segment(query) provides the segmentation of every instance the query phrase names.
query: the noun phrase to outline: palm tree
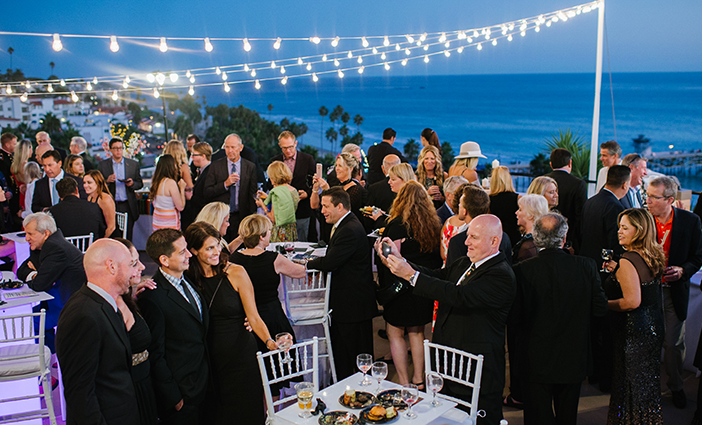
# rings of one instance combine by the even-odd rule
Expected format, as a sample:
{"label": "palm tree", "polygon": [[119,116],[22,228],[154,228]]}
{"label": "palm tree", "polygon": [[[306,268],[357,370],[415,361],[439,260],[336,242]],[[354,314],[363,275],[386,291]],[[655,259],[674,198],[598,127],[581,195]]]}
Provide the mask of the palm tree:
{"label": "palm tree", "polygon": [[419,153],[419,144],[411,137],[404,145],[404,155],[408,161],[412,162],[416,161]]}
{"label": "palm tree", "polygon": [[57,133],[61,132],[61,122],[58,117],[56,117],[53,113],[49,112],[44,115],[44,117],[40,121],[40,128],[50,134]]}
{"label": "palm tree", "polygon": [[555,148],[562,148],[568,150],[572,156],[572,165],[571,174],[580,178],[586,178],[589,172],[590,148],[586,143],[583,137],[567,128],[565,131],[559,129],[558,134],[552,133],[551,138],[544,141],[544,152],[550,154]]}
{"label": "palm tree", "polygon": [[9,46],[8,50],[7,50],[10,55],[11,63],[10,70],[14,69],[13,68],[13,58],[12,56],[14,52],[14,48],[10,47]]}
{"label": "palm tree", "polygon": [[355,125],[357,125],[357,131],[360,132],[360,125],[363,123],[364,119],[360,114],[358,114],[354,116],[353,120]]}
{"label": "palm tree", "polygon": [[334,144],[338,137],[338,134],[336,130],[332,127],[330,127],[327,131],[325,135],[326,137],[330,142],[332,146],[332,152],[333,150]]}
{"label": "palm tree", "polygon": [[51,75],[55,74],[54,73],[54,70],[55,64],[53,61],[49,64],[51,68]]}
{"label": "palm tree", "polygon": [[324,134],[323,127],[323,121],[325,116],[329,113],[328,109],[324,106],[319,107],[319,113],[321,117],[321,121],[320,140],[320,150],[323,149],[323,132]]}
{"label": "palm tree", "polygon": [[267,108],[269,113],[269,117],[270,119],[271,112],[273,108],[273,105],[272,104],[268,104]]}

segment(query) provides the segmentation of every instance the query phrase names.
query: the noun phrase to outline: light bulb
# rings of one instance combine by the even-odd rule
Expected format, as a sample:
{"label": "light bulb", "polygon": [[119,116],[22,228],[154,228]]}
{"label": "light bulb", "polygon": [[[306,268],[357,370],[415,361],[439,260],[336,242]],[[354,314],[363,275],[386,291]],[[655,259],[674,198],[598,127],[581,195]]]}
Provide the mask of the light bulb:
{"label": "light bulb", "polygon": [[164,53],[168,51],[168,47],[166,42],[166,38],[165,37],[161,37],[160,40],[159,50]]}
{"label": "light bulb", "polygon": [[188,93],[190,96],[194,96],[194,90],[193,86],[190,86],[188,92]]}
{"label": "light bulb", "polygon": [[381,55],[381,59],[384,60],[386,59],[386,55],[384,51]]}
{"label": "light bulb", "polygon": [[274,43],[273,45],[274,49],[278,50],[280,48],[282,40],[279,36]]}
{"label": "light bulb", "polygon": [[396,44],[395,49],[396,50],[398,51],[402,49],[401,48],[399,44]]}
{"label": "light bulb", "polygon": [[390,65],[386,62],[385,61],[384,66],[385,70],[390,70]]}
{"label": "light bulb", "polygon": [[554,23],[559,21],[559,18],[557,16],[553,16],[551,19],[552,23],[553,21]]}
{"label": "light bulb", "polygon": [[162,86],[164,84],[166,76],[162,73],[160,72],[156,74],[155,78],[157,83]]}
{"label": "light bulb", "polygon": [[513,38],[512,34],[509,34],[507,38],[508,41],[512,41],[513,39]]}
{"label": "light bulb", "polygon": [[313,73],[312,76],[313,81],[316,82],[317,82],[319,78],[317,77],[316,73]]}
{"label": "light bulb", "polygon": [[249,64],[245,64],[244,66],[244,70],[245,72],[249,72],[250,70],[249,66],[247,65]]}
{"label": "light bulb", "polygon": [[429,45],[424,45],[423,50],[428,51],[429,47]]}
{"label": "light bulb", "polygon": [[474,29],[473,34],[473,38],[475,38],[479,37],[479,34],[476,29],[475,31]]}
{"label": "light bulb", "polygon": [[444,44],[445,48],[449,48],[450,46],[450,41],[449,43],[448,41]]}
{"label": "light bulb", "polygon": [[375,54],[379,53],[378,52],[377,48],[375,47],[372,48],[372,53]]}
{"label": "light bulb", "polygon": [[246,52],[249,52],[251,49],[251,45],[246,37],[245,39],[244,37],[243,43],[243,47]]}
{"label": "light bulb", "polygon": [[387,47],[390,44],[389,39],[386,35],[384,38],[383,45]]}
{"label": "light bulb", "polygon": [[27,80],[25,83],[25,87],[28,89],[31,89],[31,83]]}
{"label": "light bulb", "polygon": [[195,76],[193,75],[191,75],[189,79],[189,80],[191,84],[194,83],[195,83]]}
{"label": "light bulb", "polygon": [[280,72],[282,73],[280,74],[285,74],[286,71],[284,66],[281,66]]}
{"label": "light bulb", "polygon": [[526,34],[526,33],[527,32],[523,31],[520,33],[523,38]]}
{"label": "light bulb", "polygon": [[275,63],[275,61],[271,61],[271,63],[270,67],[273,69],[274,69],[278,66]]}
{"label": "light bulb", "polygon": [[440,37],[439,39],[439,43],[441,43],[445,42],[447,38],[445,32],[442,32]]}
{"label": "light bulb", "polygon": [[586,6],[583,8],[583,12],[585,13],[589,13],[591,11],[591,7],[590,6]]}
{"label": "light bulb", "polygon": [[207,52],[212,52],[213,50],[213,46],[211,42],[209,37],[207,37],[204,39],[204,43],[205,49]]}
{"label": "light bulb", "polygon": [[353,55],[351,51],[349,51],[347,55],[347,56],[349,59],[354,57],[353,56]]}
{"label": "light bulb", "polygon": [[226,72],[223,72],[221,76],[222,80],[225,81],[226,81],[228,77]]}
{"label": "light bulb", "polygon": [[159,98],[160,96],[160,94],[158,88],[154,88],[153,94],[154,98]]}
{"label": "light bulb", "polygon": [[508,30],[511,31],[513,31],[514,27],[514,23],[510,23],[508,26]]}
{"label": "light bulb", "polygon": [[259,80],[255,80],[255,87],[258,91],[261,87],[261,85],[259,81]]}
{"label": "light bulb", "polygon": [[298,58],[297,64],[299,65],[303,65],[304,63],[302,59],[300,58]]}
{"label": "light bulb", "polygon": [[306,67],[307,70],[309,71],[313,70],[312,69],[311,63],[308,63]]}
{"label": "light bulb", "polygon": [[179,77],[177,73],[173,72],[169,74],[169,78],[172,83],[178,82],[177,81]]}
{"label": "light bulb", "polygon": [[406,48],[405,50],[405,54],[408,55],[412,54],[411,53],[409,48]]}
{"label": "light bulb", "polygon": [[477,50],[482,50],[482,45],[483,44],[479,43],[477,45]]}
{"label": "light bulb", "polygon": [[71,98],[73,102],[78,102],[79,100],[79,98],[73,90],[71,93]]}
{"label": "light bulb", "polygon": [[23,102],[26,102],[28,98],[28,96],[26,92],[24,93],[20,96],[20,100]]}
{"label": "light bulb", "polygon": [[97,85],[98,84],[98,80],[97,77],[94,77],[93,82],[93,84]]}
{"label": "light bulb", "polygon": [[417,46],[421,46],[422,44],[422,42],[421,41],[417,41],[416,44]]}
{"label": "light bulb", "polygon": [[49,83],[47,87],[47,91],[50,93],[53,93],[54,91],[53,87],[51,83]]}
{"label": "light bulb", "polygon": [[255,77],[256,75],[256,70],[254,69],[252,69],[251,74],[252,77]]}
{"label": "light bulb", "polygon": [[53,40],[52,47],[56,52],[61,51],[63,47],[59,34],[55,33],[57,34],[53,34]]}
{"label": "light bulb", "polygon": [[486,33],[485,35],[485,39],[488,40],[490,39],[490,33]]}
{"label": "light bulb", "polygon": [[461,47],[458,47],[457,51],[458,53],[462,53],[464,48],[462,47],[464,46],[459,46]]}
{"label": "light bulb", "polygon": [[420,36],[420,41],[422,41],[422,42],[426,40],[427,34],[428,33],[425,33]]}
{"label": "light bulb", "polygon": [[231,89],[230,88],[229,84],[226,81],[223,85],[225,92],[229,93]]}
{"label": "light bulb", "polygon": [[343,78],[344,76],[344,74],[340,68],[338,71],[338,76],[339,78]]}
{"label": "light bulb", "polygon": [[315,44],[319,44],[321,41],[321,39],[319,37],[315,36],[310,38],[310,41]]}
{"label": "light bulb", "polygon": [[469,43],[472,43],[473,39],[471,37],[467,37],[467,40],[465,40]]}
{"label": "light bulb", "polygon": [[[580,6],[577,8],[576,15],[580,15],[582,12],[582,7]],[[543,19],[543,17],[540,18]],[[543,21],[542,22],[543,24]]]}
{"label": "light bulb", "polygon": [[427,54],[424,59],[424,62],[427,63],[429,62],[429,58]]}
{"label": "light bulb", "polygon": [[367,40],[365,36],[363,37],[362,38],[362,44],[364,48],[368,47],[369,46],[369,42]]}
{"label": "light bulb", "polygon": [[286,85],[288,80],[288,77],[286,76],[281,80],[281,84]]}
{"label": "light bulb", "polygon": [[359,56],[357,60],[357,61],[359,64],[363,63],[363,59],[362,56]]}
{"label": "light bulb", "polygon": [[553,24],[552,23],[550,19],[549,21],[546,22],[546,26],[549,27]]}
{"label": "light bulb", "polygon": [[497,44],[497,40],[495,39],[493,39],[492,44],[494,46],[498,45]]}
{"label": "light bulb", "polygon": [[337,47],[339,43],[340,39],[341,38],[337,36],[332,40],[331,44],[333,47]]}
{"label": "light bulb", "polygon": [[93,87],[92,86],[91,82],[88,82],[86,85],[86,89],[89,91],[91,91]]}
{"label": "light bulb", "polygon": [[67,86],[66,85],[66,83],[64,79],[61,79],[60,81],[60,85],[63,87]]}
{"label": "light bulb", "polygon": [[538,22],[541,24],[545,23],[545,17],[544,19],[543,15],[540,15],[538,19]]}
{"label": "light bulb", "polygon": [[406,66],[408,61],[407,59],[403,59],[401,63],[403,65],[401,66]]}
{"label": "light bulb", "polygon": [[451,54],[450,51],[446,50],[445,52],[444,50],[444,54],[446,57],[450,57]]}
{"label": "light bulb", "polygon": [[535,32],[540,32],[540,26],[538,25],[536,25],[534,29]]}
{"label": "light bulb", "polygon": [[334,65],[338,67],[340,64],[340,62],[336,59],[334,59]]}
{"label": "light bulb", "polygon": [[218,67],[216,67],[215,72],[217,75],[221,75],[221,69]]}
{"label": "light bulb", "polygon": [[117,41],[117,40],[116,36],[111,36],[110,39],[110,45],[109,47],[112,52],[118,52],[120,47]]}
{"label": "light bulb", "polygon": [[414,43],[415,39],[411,36],[409,35],[407,35],[405,36],[408,42],[410,43]]}
{"label": "light bulb", "polygon": [[127,74],[127,76],[125,76],[125,81],[128,83],[130,83],[130,78]]}
{"label": "light bulb", "polygon": [[328,59],[327,60],[327,56],[325,53],[322,58],[322,61],[327,61]]}
{"label": "light bulb", "polygon": [[523,22],[519,28],[520,31],[525,31],[527,29],[527,25],[526,21],[523,21]]}
{"label": "light bulb", "polygon": [[465,32],[464,31],[460,31],[458,34],[458,39],[466,39],[466,37],[467,37]]}
{"label": "light bulb", "polygon": [[364,68],[362,65],[359,69],[358,67],[358,70],[357,70],[359,74],[362,74],[364,72]]}
{"label": "light bulb", "polygon": [[127,89],[129,86],[126,80],[124,80],[122,85],[123,87],[123,88]]}
{"label": "light bulb", "polygon": [[117,90],[113,91],[112,97],[111,95],[113,101],[117,101],[119,98],[118,92],[116,91]]}
{"label": "light bulb", "polygon": [[191,70],[187,70],[185,76],[187,77],[185,78],[190,78],[191,74],[192,75],[190,71]]}
{"label": "light bulb", "polygon": [[8,94],[12,94],[13,92],[12,87],[8,84],[6,89],[6,93]]}

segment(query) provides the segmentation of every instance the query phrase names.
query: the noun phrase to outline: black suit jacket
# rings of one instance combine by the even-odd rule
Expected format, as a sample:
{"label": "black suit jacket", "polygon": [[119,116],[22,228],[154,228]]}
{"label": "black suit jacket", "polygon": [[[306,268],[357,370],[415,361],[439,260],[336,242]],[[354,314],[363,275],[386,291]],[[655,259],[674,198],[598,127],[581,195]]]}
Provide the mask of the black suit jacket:
{"label": "black suit jacket", "polygon": [[[229,205],[230,197],[230,188],[225,187],[224,183],[229,176],[229,172],[228,159],[225,157],[211,163],[208,167],[210,169],[204,182],[204,192],[205,198],[208,202],[219,201]],[[239,173],[240,178],[239,182],[238,205],[240,216],[243,217],[255,213],[257,209],[254,199],[255,198],[257,185],[255,165],[242,157]]]}
{"label": "black suit jacket", "polygon": [[45,328],[50,329],[56,326],[61,309],[68,300],[87,280],[83,266],[83,254],[73,245],[64,238],[61,229],[49,236],[43,245],[41,250],[34,250],[30,252],[30,257],[21,264],[17,271],[17,277],[24,282],[32,271],[27,265],[31,261],[36,269],[37,273],[32,280],[27,283],[30,288],[36,291],[44,291],[55,297],[51,300],[42,302],[42,308],[47,308]]}
{"label": "black suit jacket", "polygon": [[[143,183],[138,162],[128,158],[123,158],[125,169],[125,179],[132,179],[134,184],[130,187],[126,187],[127,199],[130,211],[130,218],[134,223],[139,217],[139,209],[136,192],[135,192],[143,187]],[[106,180],[113,172],[112,158],[107,159],[99,162],[97,167]],[[116,186],[114,182],[106,184],[114,199],[116,193]]]}
{"label": "black suit jacket", "polygon": [[139,420],[136,396],[131,376],[132,354],[128,335],[122,318],[107,301],[86,285],[83,285],[66,304],[61,314],[56,333],[56,350],[62,373],[67,412],[67,424],[138,424]]}
{"label": "black suit jacket", "polygon": [[581,382],[591,369],[590,330],[591,315],[600,317],[607,314],[608,306],[600,281],[597,264],[589,258],[571,255],[560,249],[544,249],[536,256],[521,262],[513,267],[517,283],[517,296],[512,310],[525,334],[528,363],[528,374],[530,382],[556,384]]}
{"label": "black suit jacket", "polygon": [[444,203],[441,207],[436,210],[442,225],[443,226],[448,219],[452,216],[454,215],[454,214],[445,202]]}
{"label": "black suit jacket", "polygon": [[697,215],[682,209],[674,208],[669,252],[668,265],[682,267],[683,273],[682,278],[675,282],[670,282],[671,287],[670,292],[676,314],[681,321],[686,319],[689,299],[690,278],[702,267],[702,233],[700,219]]}
{"label": "black suit jacket", "polygon": [[[449,241],[448,250],[447,248],[446,267],[461,258],[466,257],[467,253],[467,248],[465,244],[467,236],[467,229],[453,236]],[[503,231],[502,240],[499,247],[499,251],[504,254],[509,265],[512,266],[511,240],[507,234]]]}
{"label": "black suit jacket", "polygon": [[[251,148],[247,146],[244,146],[241,152],[241,157],[249,161],[255,165],[256,169],[256,178],[258,183],[265,183],[265,175],[262,167],[261,167],[257,153]],[[212,155],[211,161],[214,162],[218,160],[226,157],[226,153],[224,149],[220,149]]]}
{"label": "black suit jacket", "polygon": [[[307,218],[311,216],[311,211],[309,198],[312,188],[307,184],[308,180],[308,176],[312,176],[316,172],[315,168],[316,164],[313,156],[298,150],[295,165],[293,173],[291,185],[298,190],[303,190],[307,193],[308,197],[299,201],[296,213],[296,219]],[[271,158],[271,162],[276,161],[283,161],[285,157],[281,154]]]}
{"label": "black suit jacket", "polygon": [[91,159],[90,155],[86,152],[84,152],[80,154],[80,155],[83,160],[84,167],[84,171],[87,173],[89,171],[93,170],[95,167],[91,160]]}
{"label": "black suit jacket", "polygon": [[[388,178],[384,178],[384,179],[373,184],[367,189],[367,205],[377,207],[389,214],[396,195],[391,189],[388,182]],[[387,217],[381,216],[375,221],[368,217],[364,217],[364,223],[368,232],[378,228],[385,226]]]}
{"label": "black suit jacket", "polygon": [[382,164],[384,157],[390,154],[394,154],[398,156],[402,162],[407,162],[403,155],[394,146],[387,142],[383,141],[372,146],[368,150],[367,157],[369,165],[367,177],[367,184],[371,185],[381,180],[386,177],[382,170]]}
{"label": "black suit jacket", "polygon": [[209,173],[210,168],[211,164],[201,170],[200,169],[200,173],[196,180],[194,184],[192,196],[190,201],[192,210],[192,218],[194,219],[201,209],[207,204],[207,200],[205,196],[205,182]]}
{"label": "black suit jacket", "polygon": [[587,186],[584,180],[574,176],[567,172],[560,170],[556,170],[546,175],[556,180],[558,187],[559,202],[556,209],[568,219],[569,228],[567,236],[567,240],[571,242],[576,253],[580,254],[582,217],[583,213],[583,207],[587,199]]}
{"label": "black suit jacket", "polygon": [[328,246],[326,256],[308,261],[307,268],[327,272],[332,271],[330,297],[330,309],[333,309],[332,320],[344,323],[353,323],[372,319],[377,311],[375,299],[375,285],[372,274],[371,265],[371,252],[365,231],[359,220],[353,213],[349,213],[339,224]]}
{"label": "black suit jacket", "polygon": [[138,300],[138,305],[151,331],[152,340],[148,350],[154,389],[160,414],[169,411],[182,399],[186,405],[197,406],[204,400],[209,377],[206,334],[209,322],[209,311],[206,303],[201,295],[203,320],[201,321],[193,308],[174,286],[158,271],[152,276],[157,285],[156,289],[143,291]]}
{"label": "black suit jacket", "polygon": [[[442,269],[432,270],[412,264],[420,272],[413,294],[437,300],[439,304],[433,336],[433,342],[452,347],[471,353],[484,355],[481,389],[481,394],[502,394],[505,378],[505,330],[507,317],[516,293],[515,275],[502,252],[485,262],[458,285],[459,279],[472,263],[467,256]],[[466,396],[471,393],[470,388],[449,382],[449,389],[456,394]]]}
{"label": "black suit jacket", "polygon": [[[32,212],[41,212],[44,208],[48,208],[52,207],[52,202],[49,178],[45,176],[36,181],[32,202]],[[79,177],[64,172],[64,178],[69,177],[74,179],[78,186],[80,198],[85,200],[87,197],[83,185],[83,179]]]}
{"label": "black suit jacket", "polygon": [[614,250],[617,259],[624,251],[618,241],[617,233],[618,229],[618,214],[624,210],[622,204],[612,192],[604,188],[597,194],[586,201],[583,211],[582,232],[582,242],[579,254],[591,258],[600,266],[603,262],[601,257],[602,249],[610,249]]}
{"label": "black suit jacket", "polygon": [[94,240],[103,237],[106,227],[104,216],[100,208],[97,204],[79,198],[73,195],[69,195],[62,200],[56,205],[50,208],[49,211],[54,218],[57,226],[66,237],[75,236],[83,236],[92,233]]}

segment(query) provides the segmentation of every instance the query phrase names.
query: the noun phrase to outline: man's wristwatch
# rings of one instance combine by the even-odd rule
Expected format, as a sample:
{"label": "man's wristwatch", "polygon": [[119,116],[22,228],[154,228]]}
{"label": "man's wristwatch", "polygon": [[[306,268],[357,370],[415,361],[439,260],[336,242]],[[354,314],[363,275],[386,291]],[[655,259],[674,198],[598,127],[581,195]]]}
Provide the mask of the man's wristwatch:
{"label": "man's wristwatch", "polygon": [[410,285],[413,287],[416,285],[416,282],[420,273],[419,271],[415,271],[415,272],[409,280]]}

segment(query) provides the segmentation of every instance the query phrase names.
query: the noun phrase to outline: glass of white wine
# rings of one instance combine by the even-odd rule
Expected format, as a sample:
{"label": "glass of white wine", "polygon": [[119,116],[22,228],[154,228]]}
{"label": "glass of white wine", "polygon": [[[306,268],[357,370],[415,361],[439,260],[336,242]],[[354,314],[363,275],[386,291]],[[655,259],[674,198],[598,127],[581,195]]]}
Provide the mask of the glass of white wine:
{"label": "glass of white wine", "polygon": [[276,335],[276,344],[278,348],[285,351],[285,355],[282,362],[286,364],[291,363],[293,359],[289,354],[289,350],[293,343],[292,335],[288,332],[284,332]]}
{"label": "glass of white wine", "polygon": [[312,401],[314,394],[314,385],[309,382],[302,382],[295,385],[296,395],[297,393],[298,407],[302,410],[298,414],[298,416],[305,419],[311,417]]}

